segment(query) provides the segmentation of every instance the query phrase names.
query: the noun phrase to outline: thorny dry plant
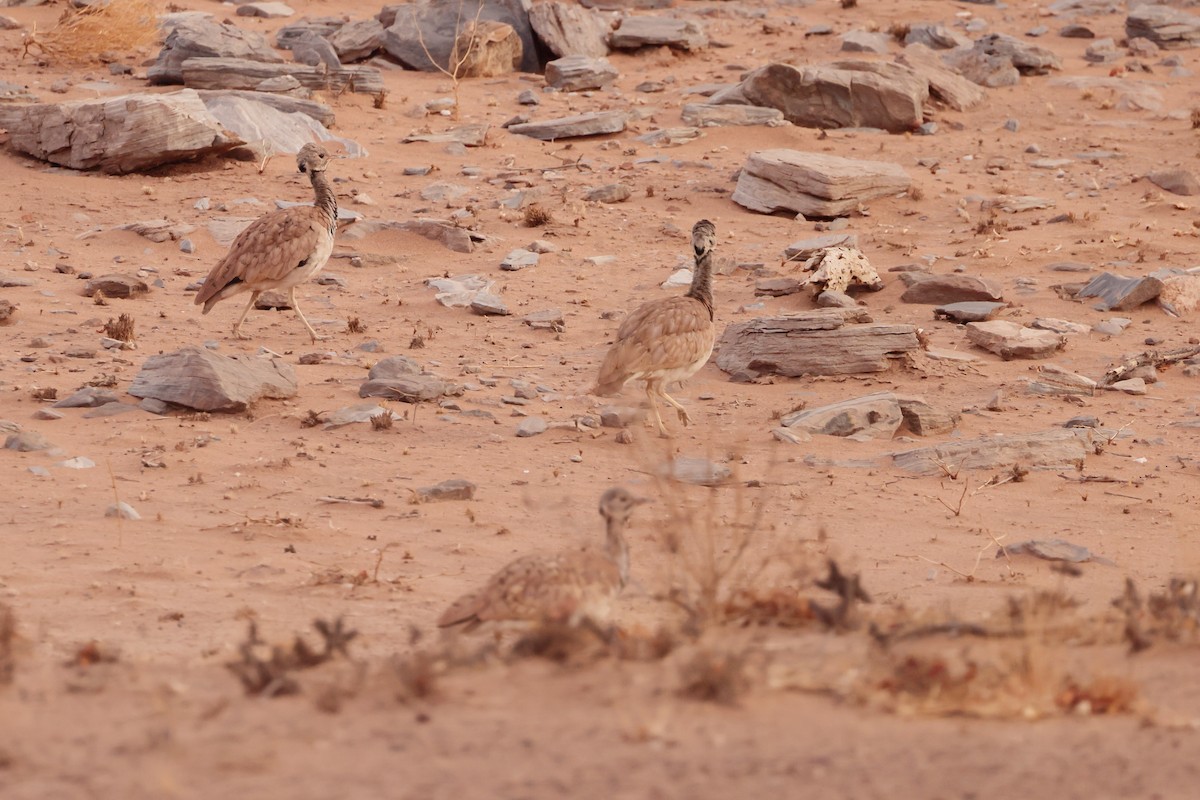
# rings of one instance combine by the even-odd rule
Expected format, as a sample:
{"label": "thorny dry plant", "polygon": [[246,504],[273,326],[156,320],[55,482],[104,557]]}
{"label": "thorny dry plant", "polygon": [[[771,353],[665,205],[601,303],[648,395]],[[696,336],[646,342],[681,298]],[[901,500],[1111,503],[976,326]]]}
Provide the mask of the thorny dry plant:
{"label": "thorny dry plant", "polygon": [[34,49],[42,57],[66,63],[85,63],[90,61],[108,59],[110,54],[126,53],[157,42],[160,35],[158,24],[159,5],[152,0],[111,0],[105,2],[65,10],[54,27],[40,35],[35,28],[25,35],[22,57],[29,56]]}
{"label": "thorny dry plant", "polygon": [[[463,69],[471,57],[478,43],[478,38],[475,34],[485,6],[483,0],[478,0],[478,5],[474,16],[464,27],[464,1],[459,0],[453,33],[454,39],[448,58],[448,63],[445,68],[433,57],[424,39],[424,26],[421,21],[415,20],[419,44],[428,61],[440,72],[448,77],[452,82],[452,92],[454,101],[453,120],[459,120],[459,92]],[[459,48],[463,32],[470,32],[467,45],[460,53]],[[414,15],[419,12],[413,11]]]}
{"label": "thorny dry plant", "polygon": [[260,638],[256,621],[250,621],[246,640],[238,645],[240,660],[231,662],[226,665],[240,680],[247,694],[264,697],[273,697],[300,692],[300,685],[291,673],[317,666],[331,660],[337,654],[349,659],[348,644],[358,635],[357,631],[344,628],[343,619],[339,618],[332,623],[320,619],[314,620],[313,625],[322,638],[324,646],[318,651],[297,635],[290,648],[277,645],[269,645]]}
{"label": "thorny dry plant", "polygon": [[14,613],[8,605],[0,603],[0,686],[11,683],[15,673],[15,656],[16,622]]}
{"label": "thorny dry plant", "polygon": [[1200,583],[1194,578],[1172,577],[1164,591],[1151,594],[1144,600],[1132,578],[1127,578],[1122,596],[1113,600],[1112,605],[1124,613],[1124,636],[1130,647],[1131,652],[1136,653],[1149,648],[1156,638],[1164,638],[1170,641],[1196,641],[1200,632]]}
{"label": "thorny dry plant", "polygon": [[110,338],[123,342],[134,342],[134,336],[135,322],[133,317],[127,313],[121,313],[116,320],[110,318],[104,325],[104,334]]}

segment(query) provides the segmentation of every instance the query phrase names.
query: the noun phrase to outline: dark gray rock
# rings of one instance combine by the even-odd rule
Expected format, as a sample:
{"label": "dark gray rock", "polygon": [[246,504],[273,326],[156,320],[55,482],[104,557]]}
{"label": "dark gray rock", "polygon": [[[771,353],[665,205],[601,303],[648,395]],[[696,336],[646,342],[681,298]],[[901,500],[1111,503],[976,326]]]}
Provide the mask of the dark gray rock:
{"label": "dark gray rock", "polygon": [[342,63],[350,63],[363,60],[373,55],[384,47],[385,37],[385,29],[376,18],[351,21],[329,36],[328,41]]}
{"label": "dark gray rock", "polygon": [[[447,68],[456,36],[462,25],[463,7],[459,0],[425,0],[416,3],[385,7],[378,18],[385,27],[384,48],[388,54],[409,68],[424,71],[437,71],[437,67]],[[527,12],[520,0],[483,0],[479,6],[471,5],[469,18],[474,19],[477,7],[479,20],[505,23],[513,27],[522,42],[522,53],[519,72],[539,72],[537,48]]]}
{"label": "dark gray rock", "polygon": [[232,58],[273,63],[283,63],[284,59],[273,49],[262,35],[240,28],[230,23],[222,23],[207,19],[187,18],[174,25],[168,34],[154,65],[147,70],[147,78],[151,84],[183,84],[182,63],[189,58]]}
{"label": "dark gray rock", "polygon": [[998,302],[1003,300],[1001,289],[988,281],[979,277],[956,274],[920,276],[901,296],[902,302],[941,305],[972,301]]}
{"label": "dark gray rock", "polygon": [[1076,293],[1076,299],[1098,298],[1099,302],[1094,305],[1101,310],[1130,310],[1157,298],[1162,290],[1163,284],[1160,279],[1150,276],[1129,278],[1106,272],[1095,277]]}
{"label": "dark gray rock", "polygon": [[138,398],[151,398],[202,411],[242,411],[260,399],[287,399],[295,396],[297,392],[295,373],[291,365],[277,358],[241,357],[234,358],[223,356],[201,347],[189,346],[178,351],[149,357],[127,391]]}
{"label": "dark gray rock", "polygon": [[961,323],[991,320],[1001,310],[1007,307],[1007,304],[999,302],[969,301],[965,302],[955,302],[942,305],[934,309],[934,317],[943,318]]}

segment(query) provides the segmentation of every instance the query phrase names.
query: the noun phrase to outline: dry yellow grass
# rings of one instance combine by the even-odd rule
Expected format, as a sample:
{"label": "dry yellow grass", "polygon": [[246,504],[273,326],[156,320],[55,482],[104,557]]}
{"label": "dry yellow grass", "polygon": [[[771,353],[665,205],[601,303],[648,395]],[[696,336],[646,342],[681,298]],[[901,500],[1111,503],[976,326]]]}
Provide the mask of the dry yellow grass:
{"label": "dry yellow grass", "polygon": [[84,63],[101,59],[105,54],[126,53],[157,42],[160,34],[157,18],[159,11],[158,4],[152,0],[111,0],[107,3],[65,11],[53,28],[41,33],[35,29],[27,35],[24,47],[26,55],[33,51],[46,58],[65,63]]}

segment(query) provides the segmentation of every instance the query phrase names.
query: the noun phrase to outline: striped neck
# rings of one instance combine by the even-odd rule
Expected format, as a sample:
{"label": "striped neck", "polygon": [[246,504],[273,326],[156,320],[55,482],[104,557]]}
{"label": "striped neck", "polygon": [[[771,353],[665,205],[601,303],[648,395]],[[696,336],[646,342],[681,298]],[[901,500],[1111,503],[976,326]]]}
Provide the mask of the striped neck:
{"label": "striped neck", "polygon": [[625,519],[615,515],[606,517],[606,551],[618,568],[620,584],[623,588],[628,582],[630,569],[628,546],[623,534]]}
{"label": "striped neck", "polygon": [[690,289],[685,296],[699,300],[708,310],[710,320],[714,319],[714,303],[712,291],[712,248],[706,248],[696,255],[694,273]]}
{"label": "striped neck", "polygon": [[331,232],[335,229],[338,211],[336,195],[326,177],[324,170],[312,170],[310,174],[310,180],[315,193],[314,206],[320,210],[327,219],[328,227]]}

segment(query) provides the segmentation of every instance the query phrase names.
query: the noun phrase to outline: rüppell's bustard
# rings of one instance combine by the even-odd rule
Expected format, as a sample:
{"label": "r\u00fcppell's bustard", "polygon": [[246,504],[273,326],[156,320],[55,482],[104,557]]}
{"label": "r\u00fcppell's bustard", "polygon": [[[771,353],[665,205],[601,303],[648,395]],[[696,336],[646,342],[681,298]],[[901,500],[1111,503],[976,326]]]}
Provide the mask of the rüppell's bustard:
{"label": "r\u00fcppell's bustard", "polygon": [[244,292],[250,292],[249,301],[232,328],[238,339],[249,338],[241,333],[241,324],[261,293],[267,290],[286,291],[289,302],[316,343],[318,336],[297,305],[295,287],[310,279],[323,268],[332,253],[337,215],[336,197],[325,175],[330,157],[324,148],[312,143],[303,146],[297,155],[298,171],[308,173],[315,195],[314,206],[299,206],[273,211],[255,221],[238,235],[225,257],[212,269],[195,297],[195,304],[204,306],[203,313],[207,314],[217,302]]}
{"label": "r\u00fcppell's bustard", "polygon": [[590,548],[568,550],[554,555],[529,555],[514,560],[492,576],[484,587],[455,601],[438,620],[439,627],[447,627],[465,624],[464,630],[472,630],[487,621],[527,621],[573,625],[599,622],[608,616],[610,603],[627,583],[629,575],[629,555],[624,533],[633,508],[646,501],[619,487],[614,487],[605,492],[600,501],[600,512],[606,522],[606,539],[602,550]]}
{"label": "r\u00fcppell's bustard", "polygon": [[695,256],[695,268],[690,289],[685,295],[652,301],[641,306],[628,316],[618,330],[616,339],[602,363],[594,393],[603,396],[617,394],[629,380],[643,380],[652,413],[662,436],[668,436],[655,398],[660,398],[677,410],[680,419],[686,426],[692,421],[683,406],[665,392],[666,385],[689,378],[706,363],[712,352],[715,336],[714,311],[712,291],[712,253],[715,241],[715,225],[706,219],[693,225],[692,240]]}

